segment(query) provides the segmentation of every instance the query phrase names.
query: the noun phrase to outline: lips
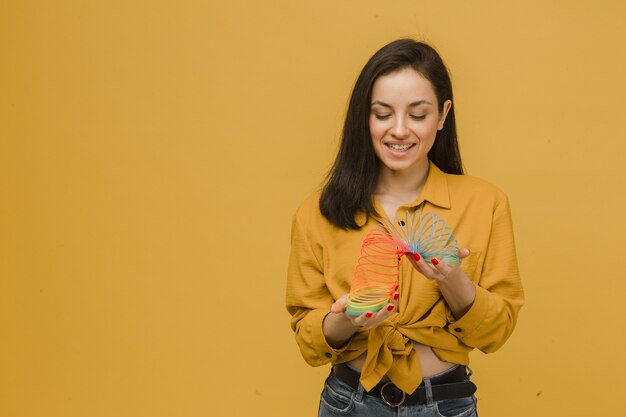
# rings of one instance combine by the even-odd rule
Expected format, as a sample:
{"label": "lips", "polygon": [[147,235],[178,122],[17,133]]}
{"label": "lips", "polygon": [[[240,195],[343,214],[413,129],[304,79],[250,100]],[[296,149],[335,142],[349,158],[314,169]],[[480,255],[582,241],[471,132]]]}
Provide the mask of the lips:
{"label": "lips", "polygon": [[404,152],[416,145],[413,143],[407,144],[403,144],[385,143],[385,147],[386,146],[390,149],[395,152]]}

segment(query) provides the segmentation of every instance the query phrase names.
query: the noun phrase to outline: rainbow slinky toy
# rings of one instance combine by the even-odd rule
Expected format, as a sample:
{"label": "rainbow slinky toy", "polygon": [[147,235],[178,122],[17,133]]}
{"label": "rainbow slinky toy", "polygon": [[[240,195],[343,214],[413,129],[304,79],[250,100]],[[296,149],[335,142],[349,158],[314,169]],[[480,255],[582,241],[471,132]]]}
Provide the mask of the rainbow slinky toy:
{"label": "rainbow slinky toy", "polygon": [[406,211],[405,221],[400,221],[398,227],[387,219],[384,227],[379,227],[370,232],[363,241],[347,303],[347,313],[354,316],[360,315],[367,312],[377,312],[388,304],[398,282],[398,273],[403,255],[417,253],[429,263],[434,257],[448,265],[454,265],[459,263],[457,242],[451,228],[447,226],[445,221],[437,215],[430,212],[423,213],[419,210],[412,213]]}

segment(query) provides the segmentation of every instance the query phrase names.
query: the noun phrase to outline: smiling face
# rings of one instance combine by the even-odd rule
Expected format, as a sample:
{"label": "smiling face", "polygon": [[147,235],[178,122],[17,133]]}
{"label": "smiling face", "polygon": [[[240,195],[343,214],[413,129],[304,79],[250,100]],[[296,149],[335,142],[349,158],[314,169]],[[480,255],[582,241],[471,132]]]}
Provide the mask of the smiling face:
{"label": "smiling face", "polygon": [[443,103],[443,109],[440,113],[436,94],[430,81],[411,68],[405,68],[377,78],[373,85],[369,126],[375,153],[382,163],[381,169],[396,172],[416,173],[425,172],[428,166],[428,153],[434,143],[437,131],[442,129],[447,114],[451,106],[450,99]]}

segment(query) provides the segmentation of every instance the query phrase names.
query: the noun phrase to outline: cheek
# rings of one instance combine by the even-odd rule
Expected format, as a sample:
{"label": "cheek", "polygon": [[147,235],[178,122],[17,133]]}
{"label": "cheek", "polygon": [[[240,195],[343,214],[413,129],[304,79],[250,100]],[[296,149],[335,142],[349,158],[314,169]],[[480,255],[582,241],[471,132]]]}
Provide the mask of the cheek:
{"label": "cheek", "polygon": [[435,120],[434,122],[422,125],[417,129],[422,137],[427,138],[434,137],[436,134],[438,130],[438,122]]}
{"label": "cheek", "polygon": [[380,123],[376,123],[378,122],[375,118],[374,120],[370,120],[369,127],[370,130],[370,134],[373,140],[376,141],[376,139],[381,139],[379,138],[383,135],[385,130],[384,128]]}

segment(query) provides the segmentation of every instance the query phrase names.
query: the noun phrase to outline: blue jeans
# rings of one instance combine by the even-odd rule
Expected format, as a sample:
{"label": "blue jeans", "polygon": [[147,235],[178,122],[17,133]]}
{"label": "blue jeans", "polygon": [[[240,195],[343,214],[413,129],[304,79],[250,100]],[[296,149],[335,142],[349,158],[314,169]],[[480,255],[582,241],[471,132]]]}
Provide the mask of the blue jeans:
{"label": "blue jeans", "polygon": [[[392,407],[388,405],[380,398],[367,395],[361,385],[355,390],[339,380],[331,373],[327,379],[321,395],[319,408],[318,417],[350,416],[359,417],[408,417],[412,416],[421,417],[477,417],[475,396],[449,400],[433,401],[431,397],[426,404],[401,405],[397,407]],[[439,375],[450,372],[453,368]]]}

